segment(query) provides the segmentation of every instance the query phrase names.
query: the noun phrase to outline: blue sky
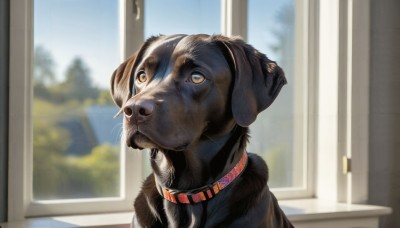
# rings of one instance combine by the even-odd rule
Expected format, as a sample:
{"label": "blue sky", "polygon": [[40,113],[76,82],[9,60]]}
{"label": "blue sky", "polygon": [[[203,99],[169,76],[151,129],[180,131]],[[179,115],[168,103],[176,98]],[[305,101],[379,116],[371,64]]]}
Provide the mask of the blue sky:
{"label": "blue sky", "polygon": [[51,53],[56,64],[56,72],[59,78],[63,77],[68,66],[75,57],[81,57],[90,69],[92,79],[94,80],[96,85],[103,87],[107,87],[112,72],[120,63],[119,19],[118,16],[119,10],[118,1],[110,0],[35,0],[34,9],[34,42],[35,46],[40,45]]}
{"label": "blue sky", "polygon": [[207,34],[220,34],[220,15],[221,3],[217,0],[167,0],[169,1],[161,0],[147,0],[145,3],[144,19],[145,23],[145,37],[156,34],[177,34],[181,33],[188,34],[206,33]]}
{"label": "blue sky", "polygon": [[[34,46],[41,45],[51,53],[56,64],[55,69],[58,79],[62,79],[68,66],[75,57],[81,57],[89,68],[95,84],[107,89],[111,73],[122,61],[120,53],[119,0],[34,0]],[[200,33],[216,34],[220,33],[220,0],[145,0],[145,38],[151,35],[183,33],[189,34]],[[277,29],[276,16],[278,11],[286,4],[293,4],[293,0],[274,1],[270,0],[249,0],[248,27],[249,31],[248,42],[267,54],[272,60],[276,58],[269,47],[277,41],[273,34],[273,30]]]}

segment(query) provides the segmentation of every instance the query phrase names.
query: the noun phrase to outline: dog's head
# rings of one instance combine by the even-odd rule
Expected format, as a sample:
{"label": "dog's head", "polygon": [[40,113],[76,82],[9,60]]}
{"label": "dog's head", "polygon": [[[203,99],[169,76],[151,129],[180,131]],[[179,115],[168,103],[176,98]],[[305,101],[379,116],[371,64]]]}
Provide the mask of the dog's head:
{"label": "dog's head", "polygon": [[138,51],[116,69],[111,80],[111,93],[114,100],[125,116],[125,121],[124,125],[127,145],[136,148],[153,148],[180,151],[198,142],[205,136],[209,137],[217,137],[229,133],[235,125],[246,127],[256,120],[257,115],[272,103],[286,82],[282,69],[274,62],[239,38],[229,38],[222,36],[194,35],[155,36],[147,40]]}

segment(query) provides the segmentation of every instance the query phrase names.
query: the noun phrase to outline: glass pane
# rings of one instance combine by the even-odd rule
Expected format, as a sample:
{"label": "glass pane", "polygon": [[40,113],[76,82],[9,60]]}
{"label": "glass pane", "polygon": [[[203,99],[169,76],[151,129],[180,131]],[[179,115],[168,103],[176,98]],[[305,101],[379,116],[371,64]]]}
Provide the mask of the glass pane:
{"label": "glass pane", "polygon": [[[221,3],[217,0],[153,0],[149,1],[145,1],[144,14],[144,33],[145,39],[155,35],[164,34],[162,35],[183,34],[197,34],[201,33],[208,34],[220,34],[220,19]],[[143,160],[143,174],[145,178],[151,171],[149,159],[149,153],[144,153]]]}
{"label": "glass pane", "polygon": [[155,35],[164,34],[164,35],[179,34],[196,34],[200,33],[211,34],[220,34],[220,1],[214,0],[152,0],[150,1],[145,1],[144,14],[145,30],[145,38]]}
{"label": "glass pane", "polygon": [[120,57],[119,0],[34,0],[34,31],[33,86],[34,90],[32,118],[33,124],[33,199],[38,200],[109,197],[120,197],[121,174],[120,169],[120,150],[119,142],[121,131],[122,119],[113,119],[113,115],[118,112],[109,95],[109,80],[114,69],[121,61]]}
{"label": "glass pane", "polygon": [[260,154],[267,162],[269,167],[270,173],[269,186],[273,188],[292,187],[303,187],[305,183],[303,183],[303,155],[302,146],[297,141],[295,132],[299,132],[298,126],[305,126],[298,122],[303,120],[302,113],[295,109],[299,104],[294,102],[303,98],[295,97],[296,91],[302,86],[295,85],[294,81],[295,77],[303,77],[294,70],[295,66],[295,39],[296,41],[295,29],[297,25],[295,19],[295,0],[284,0],[280,1],[264,0],[248,0],[248,42],[256,48],[267,55],[270,59],[275,60],[284,70],[288,83],[282,90],[280,94],[272,105],[258,117],[257,121],[251,125],[251,137],[249,151]]}

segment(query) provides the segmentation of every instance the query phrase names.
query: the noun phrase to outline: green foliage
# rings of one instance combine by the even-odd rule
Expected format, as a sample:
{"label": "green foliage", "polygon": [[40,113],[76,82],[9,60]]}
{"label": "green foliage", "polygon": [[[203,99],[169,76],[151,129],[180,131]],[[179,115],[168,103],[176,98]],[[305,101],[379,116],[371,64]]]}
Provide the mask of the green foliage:
{"label": "green foliage", "polygon": [[[97,145],[88,155],[80,157],[66,156],[65,152],[70,143],[70,133],[57,125],[61,118],[62,114],[67,113],[68,107],[62,106],[58,106],[49,102],[38,99],[34,99],[33,112],[33,132],[34,136],[33,141],[33,186],[34,198],[39,199],[48,199],[71,198],[118,196],[120,175],[119,168],[119,149],[117,146],[105,145]],[[69,107],[77,107],[77,103],[71,102]]]}
{"label": "green foliage", "polygon": [[64,156],[48,151],[38,151],[34,153],[34,198],[39,199],[60,199],[94,197],[106,197],[119,196],[120,177],[119,158],[119,148],[115,146],[105,145],[101,145],[94,148],[90,154],[82,157]]}
{"label": "green foliage", "polygon": [[64,129],[57,126],[56,124],[59,116],[62,115],[64,109],[45,101],[38,99],[34,99],[32,117],[33,115],[33,130],[34,138],[33,143],[34,151],[51,151],[55,154],[62,155],[68,146],[70,142],[69,137],[69,132]]}
{"label": "green foliage", "polygon": [[89,70],[83,60],[79,58],[75,58],[71,64],[68,68],[66,74],[66,80],[59,85],[58,91],[62,94],[64,99],[67,100],[75,99],[81,101],[88,99],[93,99],[97,98],[99,94],[99,90],[92,85],[92,81],[89,75]]}
{"label": "green foliage", "polygon": [[72,198],[95,197],[110,197],[119,195],[120,172],[119,171],[119,148],[108,145],[101,145],[94,148],[90,154],[82,157],[63,157],[62,162],[58,168],[62,171],[62,175],[60,175],[58,194],[58,198]]}
{"label": "green foliage", "polygon": [[290,180],[290,179],[285,176],[288,171],[290,166],[289,162],[292,161],[288,158],[289,156],[289,151],[283,146],[275,146],[268,151],[264,153],[260,154],[268,164],[269,172],[269,179],[268,183],[270,187],[282,187],[289,186],[291,185]]}
{"label": "green foliage", "polygon": [[114,105],[114,103],[111,96],[110,92],[107,90],[101,90],[97,100],[97,104],[104,105]]}
{"label": "green foliage", "polygon": [[53,69],[55,64],[50,53],[45,49],[41,46],[37,46],[35,49],[34,66],[34,84],[47,85],[54,83],[55,79],[54,69]]}
{"label": "green foliage", "polygon": [[106,144],[95,147],[90,154],[81,158],[71,158],[68,163],[70,166],[83,171],[88,174],[89,178],[85,179],[87,181],[89,180],[94,192],[97,197],[117,196],[118,195],[120,179],[119,176],[119,147],[107,145]]}
{"label": "green foliage", "polygon": [[37,47],[35,51],[34,74],[34,96],[32,113],[33,127],[33,194],[35,199],[43,200],[48,199],[58,199],[119,196],[120,176],[120,168],[119,147],[104,144],[94,145],[91,151],[83,156],[73,156],[65,153],[72,143],[72,133],[60,124],[67,118],[79,119],[85,130],[90,128],[85,112],[86,108],[92,105],[106,105],[112,103],[108,90],[100,90],[93,85],[90,77],[89,70],[82,59],[78,58],[74,59],[66,72],[65,80],[61,82],[56,82],[54,72],[54,63],[50,53],[42,47]]}
{"label": "green foliage", "polygon": [[62,173],[58,168],[62,162],[61,157],[68,146],[70,142],[70,137],[69,132],[62,128],[56,126],[57,121],[54,117],[60,115],[61,110],[51,103],[41,100],[35,99],[33,103],[33,136],[34,134],[33,143],[33,187],[34,197],[40,199],[47,198],[54,198],[58,188],[58,181]]}
{"label": "green foliage", "polygon": [[55,81],[54,66],[54,62],[53,62],[51,54],[41,46],[35,48],[33,79],[34,91],[36,97],[44,98],[52,96],[48,91],[47,87]]}
{"label": "green foliage", "polygon": [[96,100],[99,98],[100,90],[92,84],[92,80],[90,76],[90,71],[83,60],[78,57],[73,59],[66,72],[65,80],[61,82],[55,82],[54,65],[51,54],[41,46],[35,48],[34,69],[34,89],[35,97],[41,98],[56,103],[70,102],[72,100],[77,100],[81,102],[88,100]]}

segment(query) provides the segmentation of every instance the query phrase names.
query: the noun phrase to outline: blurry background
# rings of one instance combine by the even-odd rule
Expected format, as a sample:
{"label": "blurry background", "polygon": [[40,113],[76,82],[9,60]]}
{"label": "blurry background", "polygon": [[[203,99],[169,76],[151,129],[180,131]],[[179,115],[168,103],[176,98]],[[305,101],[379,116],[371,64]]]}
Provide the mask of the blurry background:
{"label": "blurry background", "polygon": [[122,130],[122,118],[112,118],[118,111],[111,98],[109,90],[109,83],[113,70],[121,63],[120,52],[119,1],[99,0],[89,0],[85,1],[69,0],[58,1],[46,0],[34,0],[34,31],[33,84],[34,90],[32,119],[33,123],[33,198],[37,200],[106,197],[120,196],[120,138]]}
{"label": "blurry background", "polygon": [[[121,129],[120,119],[111,120],[116,110],[108,94],[108,83],[111,73],[123,59],[121,53],[119,11],[118,1],[92,0],[79,1],[75,0],[52,1],[48,0],[34,0],[34,49],[32,65],[34,70],[34,89],[32,118],[33,126],[34,165],[33,194],[36,199],[49,199],[88,198],[120,195],[121,159],[119,140]],[[393,214],[381,219],[381,227],[400,227],[400,168],[399,164],[400,106],[399,100],[400,94],[399,66],[400,56],[400,0],[370,0],[370,98],[369,121],[370,129],[369,144],[368,203],[389,206],[394,209]],[[290,12],[295,6],[292,1],[248,1],[248,41],[283,66],[289,81],[276,103],[272,105],[258,121],[266,126],[259,129],[253,129],[251,151],[261,153],[273,170],[286,169],[287,165],[295,164],[290,155],[296,152],[292,132],[293,90],[290,82],[294,80],[293,67],[292,27],[296,25]],[[146,12],[154,12],[145,16],[145,37],[162,33],[220,33],[219,1],[169,1],[158,7],[155,1],[146,1]],[[0,0],[0,221],[7,221],[8,157],[13,151],[8,151],[9,129],[9,90],[10,38],[10,0]],[[296,171],[290,172],[280,172],[282,176],[271,173],[271,185],[275,187],[293,186]],[[183,8],[195,13],[185,14],[185,20],[177,19],[181,11],[167,14],[167,4],[180,6],[174,10]],[[270,131],[278,128],[282,135],[271,135]],[[178,23],[169,27],[168,20],[174,20]],[[160,19],[161,28],[153,23]],[[272,118],[281,115],[282,121]],[[184,26],[189,23],[197,26]]]}
{"label": "blurry background", "polygon": [[[105,197],[119,196],[120,168],[120,150],[121,118],[113,119],[113,115],[118,111],[109,94],[109,82],[112,72],[121,62],[121,45],[119,1],[101,0],[88,0],[84,1],[72,0],[55,1],[51,0],[34,0],[34,57],[33,70],[34,74],[33,123],[33,192],[34,200]],[[248,42],[277,62],[285,71],[289,84],[285,87],[273,106],[261,115],[251,129],[251,144],[248,149],[263,156],[268,162],[271,172],[270,187],[293,187],[293,94],[295,25],[294,16],[294,0],[280,1],[269,7],[275,1],[250,0],[248,7]],[[161,34],[194,34],[198,33],[221,34],[221,2],[213,0],[167,0],[145,1],[144,12],[144,38]],[[144,177],[150,172],[148,156],[143,161]],[[302,173],[301,167],[298,167],[297,173]]]}

